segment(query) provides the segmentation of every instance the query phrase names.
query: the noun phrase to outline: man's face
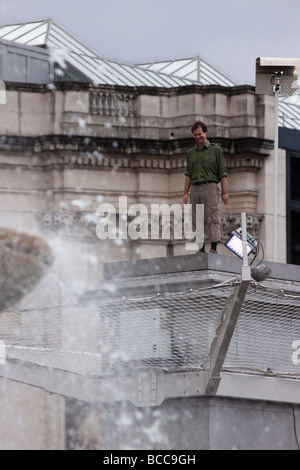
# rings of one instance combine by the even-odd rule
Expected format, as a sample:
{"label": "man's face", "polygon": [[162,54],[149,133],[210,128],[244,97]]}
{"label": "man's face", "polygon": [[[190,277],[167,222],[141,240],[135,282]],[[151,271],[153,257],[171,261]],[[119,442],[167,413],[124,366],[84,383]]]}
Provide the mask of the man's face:
{"label": "man's face", "polygon": [[200,148],[201,148],[206,144],[207,138],[207,132],[203,132],[202,128],[201,127],[197,127],[199,128],[195,129],[193,133],[195,141],[196,141],[199,147]]}

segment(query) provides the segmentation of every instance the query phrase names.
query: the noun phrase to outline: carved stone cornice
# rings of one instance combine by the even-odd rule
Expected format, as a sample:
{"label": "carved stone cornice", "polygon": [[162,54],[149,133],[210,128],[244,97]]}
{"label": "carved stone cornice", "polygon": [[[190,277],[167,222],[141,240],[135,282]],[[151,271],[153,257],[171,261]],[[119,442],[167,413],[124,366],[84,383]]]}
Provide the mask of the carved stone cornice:
{"label": "carved stone cornice", "polygon": [[[222,242],[226,242],[229,238],[232,232],[241,226],[241,214],[225,214],[221,213],[220,217],[221,225],[221,238]],[[260,227],[261,223],[264,219],[264,214],[246,214],[246,215],[247,231],[252,237],[257,238],[259,237]]]}
{"label": "carved stone cornice", "polygon": [[225,159],[226,169],[230,171],[241,170],[253,170],[257,171],[263,167],[263,161],[261,158],[253,157],[249,156],[248,158],[247,156],[241,157],[235,156],[234,158],[226,157]]}
{"label": "carved stone cornice", "polygon": [[[30,152],[36,157],[32,166],[41,166],[50,168],[54,166],[75,166],[96,167],[106,169],[116,168],[154,170],[174,170],[179,169],[183,171],[186,167],[186,151],[191,145],[190,139],[178,141],[149,141],[145,139],[118,139],[117,145],[113,146],[114,140],[110,138],[102,138],[89,139],[79,136],[56,136],[29,137],[11,136],[0,136],[0,150],[7,152],[15,152],[21,157],[23,152]],[[237,171],[242,170],[257,171],[263,167],[264,152],[252,154],[251,153],[239,155],[238,153],[231,154],[231,139],[219,143],[223,146],[227,171]]]}
{"label": "carved stone cornice", "polygon": [[56,232],[64,236],[76,239],[85,239],[96,240],[96,222],[91,215],[78,211],[79,212],[63,211],[49,211],[45,213],[37,213],[36,217],[40,223],[42,230],[46,232]]}
{"label": "carved stone cornice", "polygon": [[108,84],[102,84],[98,86],[87,82],[61,81],[53,81],[53,87],[49,87],[49,84],[41,84],[5,81],[7,91],[19,91],[43,93],[52,93],[55,91],[91,91],[95,92],[101,90],[105,90],[108,92],[113,90],[117,92],[127,91],[135,92],[138,94],[147,93],[147,95],[156,94],[170,95],[179,93],[183,94],[198,93],[196,94],[218,93],[225,94],[230,96],[248,93],[253,95],[255,92],[255,87],[251,85],[243,85],[227,86],[216,84],[205,85],[195,84],[170,87],[142,86],[127,86]]}
{"label": "carved stone cornice", "polygon": [[[100,219],[96,216],[82,212],[60,211],[50,211],[45,213],[38,213],[37,217],[44,231],[56,232],[63,236],[75,239],[82,239],[97,240],[97,234],[96,227]],[[177,239],[184,241],[186,237],[174,236],[174,223],[177,223],[177,229],[182,225],[182,232],[187,233],[186,229],[180,221],[176,221],[174,217],[162,219],[161,214],[158,221],[152,217],[153,227],[151,227],[151,220],[149,215],[144,217],[139,217],[136,221],[137,224],[142,224],[142,228],[141,233],[148,233],[150,242],[159,240],[168,243]],[[221,229],[221,240],[224,244],[228,240],[232,232],[241,226],[241,214],[220,214]],[[247,228],[247,232],[255,238],[259,238],[260,226],[265,217],[262,214],[246,214]],[[128,216],[128,221],[133,226],[135,222],[134,218]]]}
{"label": "carved stone cornice", "polygon": [[270,154],[271,150],[274,148],[274,144],[273,140],[257,138],[255,137],[246,137],[244,138],[240,138],[232,139],[232,143],[231,152],[233,154],[244,154],[246,153],[264,155],[266,156]]}
{"label": "carved stone cornice", "polygon": [[[118,155],[124,158],[136,157],[140,155],[144,155],[155,159],[160,157],[169,158],[180,156],[185,159],[187,150],[192,147],[194,143],[191,138],[169,139],[155,139],[123,137],[93,137],[81,135],[50,134],[39,136],[0,135],[0,150],[7,151],[15,151],[20,152],[29,151],[35,154],[42,154],[49,153],[58,155],[62,152],[67,155],[72,154],[79,154],[81,159],[83,154],[90,156],[96,153],[113,156]],[[220,145],[224,152],[225,156],[229,162],[239,156],[243,159],[252,158],[263,158],[268,155],[273,147],[273,143],[265,139],[247,138],[242,138],[236,139],[216,137],[212,136],[211,141]]]}
{"label": "carved stone cornice", "polygon": [[119,156],[96,154],[95,153],[91,155],[87,154],[67,154],[58,158],[58,164],[62,164],[68,166],[86,166],[99,167],[111,169],[133,169],[156,170],[166,170],[185,169],[186,165],[186,161],[182,158],[178,159],[175,158],[171,159],[154,159],[150,157],[146,157],[134,158]]}

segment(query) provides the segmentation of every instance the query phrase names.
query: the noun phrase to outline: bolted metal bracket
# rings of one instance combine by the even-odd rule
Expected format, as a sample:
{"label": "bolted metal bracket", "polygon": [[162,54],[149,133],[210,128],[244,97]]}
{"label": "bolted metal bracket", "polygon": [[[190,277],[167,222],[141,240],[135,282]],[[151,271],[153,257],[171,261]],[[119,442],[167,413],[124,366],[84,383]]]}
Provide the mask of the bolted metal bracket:
{"label": "bolted metal bracket", "polygon": [[157,403],[157,373],[156,369],[150,369],[140,370],[137,375],[137,402],[138,406],[143,406],[147,405],[150,406]]}

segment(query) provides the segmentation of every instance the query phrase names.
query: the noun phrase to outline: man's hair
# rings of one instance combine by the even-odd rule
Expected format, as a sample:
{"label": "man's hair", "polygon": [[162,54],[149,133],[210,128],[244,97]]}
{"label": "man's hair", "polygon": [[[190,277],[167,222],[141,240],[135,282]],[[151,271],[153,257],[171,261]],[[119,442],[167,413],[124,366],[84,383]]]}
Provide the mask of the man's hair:
{"label": "man's hair", "polygon": [[197,128],[201,127],[203,132],[207,132],[208,131],[207,127],[205,123],[201,121],[196,121],[193,125],[191,129],[192,134]]}

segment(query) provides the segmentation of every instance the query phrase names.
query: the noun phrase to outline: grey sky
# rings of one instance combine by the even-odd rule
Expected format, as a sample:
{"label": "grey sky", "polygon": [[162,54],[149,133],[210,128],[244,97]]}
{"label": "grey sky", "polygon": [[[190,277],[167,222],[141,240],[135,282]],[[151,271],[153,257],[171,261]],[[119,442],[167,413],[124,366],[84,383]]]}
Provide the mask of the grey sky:
{"label": "grey sky", "polygon": [[167,59],[183,58],[198,55],[238,84],[255,84],[255,61],[257,57],[300,57],[300,0],[252,0],[250,2],[239,0],[51,0],[0,0],[0,25],[51,18],[61,27],[103,57],[129,63],[136,63]]}

